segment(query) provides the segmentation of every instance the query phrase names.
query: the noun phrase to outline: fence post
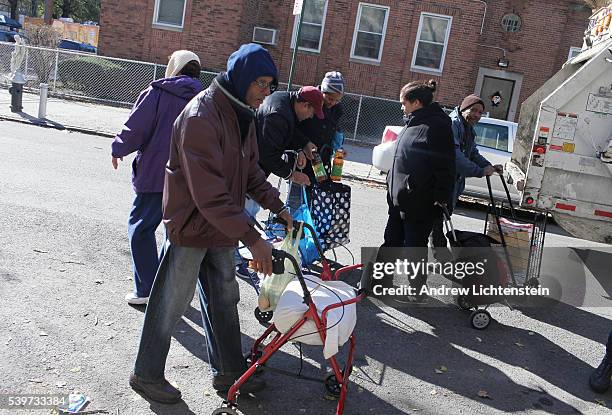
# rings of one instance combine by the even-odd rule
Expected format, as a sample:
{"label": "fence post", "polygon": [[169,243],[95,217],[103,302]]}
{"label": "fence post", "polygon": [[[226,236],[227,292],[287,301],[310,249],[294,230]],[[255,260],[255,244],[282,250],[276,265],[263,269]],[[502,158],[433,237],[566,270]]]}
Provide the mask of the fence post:
{"label": "fence post", "polygon": [[27,80],[28,69],[29,59],[29,47],[26,47],[26,48],[25,67],[24,72],[25,79]]}
{"label": "fence post", "polygon": [[40,98],[39,105],[38,118],[41,119],[45,119],[46,117],[47,100],[48,96],[48,85],[44,83],[40,83]]}
{"label": "fence post", "polygon": [[153,81],[157,80],[156,79],[156,75],[157,65],[155,62],[153,65]]}
{"label": "fence post", "polygon": [[53,91],[56,92],[57,86],[56,88],[57,81],[58,69],[59,51],[59,49],[56,50],[55,69],[54,78]]}
{"label": "fence post", "polygon": [[358,109],[355,126],[354,135],[353,139],[357,141],[357,132],[361,110],[362,107],[363,95],[360,95]]}

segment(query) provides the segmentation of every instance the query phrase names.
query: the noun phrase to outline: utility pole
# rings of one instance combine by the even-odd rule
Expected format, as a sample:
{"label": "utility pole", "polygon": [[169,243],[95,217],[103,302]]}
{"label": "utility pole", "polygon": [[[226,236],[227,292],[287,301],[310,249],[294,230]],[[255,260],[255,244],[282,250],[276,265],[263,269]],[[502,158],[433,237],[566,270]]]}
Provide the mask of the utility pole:
{"label": "utility pole", "polygon": [[294,15],[299,11],[298,25],[297,27],[295,43],[293,51],[288,82],[287,90],[289,91],[291,90],[295,64],[297,56],[297,50],[298,52],[302,24],[303,20],[303,16],[305,8],[305,4],[307,0],[296,0],[296,4],[294,6]]}
{"label": "utility pole", "polygon": [[53,0],[44,0],[45,2],[45,9],[44,18],[45,24],[50,25],[54,24],[53,23]]}

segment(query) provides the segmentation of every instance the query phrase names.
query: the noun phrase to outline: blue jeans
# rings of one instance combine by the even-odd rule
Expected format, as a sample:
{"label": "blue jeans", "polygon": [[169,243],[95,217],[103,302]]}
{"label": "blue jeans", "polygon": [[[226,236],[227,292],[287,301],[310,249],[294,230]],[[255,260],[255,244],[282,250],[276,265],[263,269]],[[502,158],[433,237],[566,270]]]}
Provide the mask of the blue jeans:
{"label": "blue jeans", "polygon": [[173,246],[167,240],[165,253],[159,268],[146,310],[144,324],[134,371],[136,375],[147,381],[153,382],[162,380],[172,335],[176,325],[192,300],[197,282],[200,292],[200,301],[202,308],[203,324],[206,335],[209,359],[214,375],[237,374],[246,371],[246,364],[243,358],[240,327],[237,306],[239,299],[239,288],[235,276],[233,254],[234,248],[202,248]]}
{"label": "blue jeans", "polygon": [[148,297],[159,265],[161,254],[158,256],[155,233],[162,220],[162,192],[158,193],[137,193],[135,197],[128,221],[128,234],[131,251],[134,277],[135,292],[138,297]]}

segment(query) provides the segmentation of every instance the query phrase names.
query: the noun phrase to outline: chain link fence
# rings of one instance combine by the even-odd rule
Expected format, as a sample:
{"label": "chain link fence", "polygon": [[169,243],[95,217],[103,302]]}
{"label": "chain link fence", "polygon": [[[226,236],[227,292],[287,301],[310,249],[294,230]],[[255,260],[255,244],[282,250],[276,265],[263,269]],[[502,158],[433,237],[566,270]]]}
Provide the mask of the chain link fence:
{"label": "chain link fence", "polygon": [[[140,92],[153,81],[164,77],[166,65],[116,58],[104,57],[86,53],[54,49],[26,46],[26,54],[20,68],[26,79],[25,90],[35,92],[39,90],[41,82],[49,85],[49,93],[56,97],[97,102],[108,105],[131,106],[137,98]],[[399,101],[354,94],[346,94],[343,98],[344,115],[341,122],[346,138],[355,142],[367,144],[379,144],[385,125],[402,125],[402,113]],[[10,76],[11,54],[15,48],[15,44],[0,42],[0,86],[6,88],[10,86]],[[200,77],[204,87],[208,87],[218,73],[202,71]]]}

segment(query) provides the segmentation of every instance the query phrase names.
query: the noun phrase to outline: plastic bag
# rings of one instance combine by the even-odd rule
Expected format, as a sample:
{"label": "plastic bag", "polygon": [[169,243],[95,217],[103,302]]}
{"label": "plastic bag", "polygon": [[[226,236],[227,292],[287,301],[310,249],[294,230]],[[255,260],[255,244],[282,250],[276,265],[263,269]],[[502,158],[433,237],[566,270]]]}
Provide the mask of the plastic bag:
{"label": "plastic bag", "polygon": [[[300,242],[299,249],[300,254],[303,265],[308,266],[320,258],[314,238],[318,238],[318,234],[313,236],[309,230],[306,230]],[[305,189],[302,188],[302,202],[296,210],[292,212],[292,217],[294,221],[299,221],[310,225],[315,230],[315,225],[306,198],[306,194]]]}
{"label": "plastic bag", "polygon": [[[274,274],[265,278],[261,284],[261,289],[258,300],[259,309],[263,312],[270,311],[275,309],[279,299],[286,287],[294,278],[296,274],[293,264],[289,259],[285,259],[285,272],[282,274]],[[282,244],[279,249],[286,252],[295,257],[300,265],[299,246],[303,231],[303,227],[299,227],[296,238],[292,238],[292,233],[286,236]]]}

